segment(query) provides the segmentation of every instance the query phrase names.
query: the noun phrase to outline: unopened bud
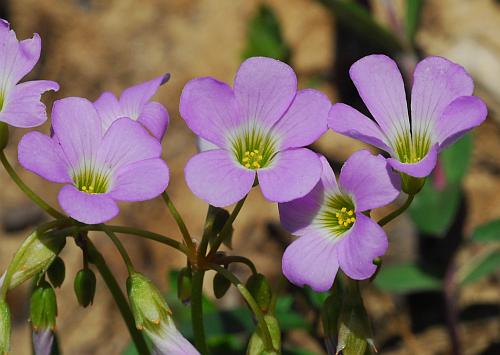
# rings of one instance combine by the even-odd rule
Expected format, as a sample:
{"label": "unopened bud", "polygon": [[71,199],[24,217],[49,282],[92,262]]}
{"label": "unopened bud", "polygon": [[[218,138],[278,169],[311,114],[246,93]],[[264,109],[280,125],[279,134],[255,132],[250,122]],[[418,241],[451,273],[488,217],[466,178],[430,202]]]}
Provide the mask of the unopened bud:
{"label": "unopened bud", "polygon": [[265,344],[263,340],[263,330],[258,326],[256,330],[250,338],[246,354],[249,355],[264,355],[279,354],[278,349],[282,348],[281,347],[281,334],[278,322],[276,318],[270,315],[265,315],[264,319],[269,331],[271,338],[273,347],[275,350],[266,349]]}
{"label": "unopened bud", "polygon": [[30,311],[30,317],[34,330],[45,329],[53,329],[55,328],[57,313],[57,302],[54,290],[46,280],[42,280],[35,288],[31,296]]}
{"label": "unopened bud", "polygon": [[78,301],[80,305],[84,308],[92,304],[95,295],[96,287],[96,277],[93,271],[87,268],[82,269],[76,274],[74,282],[74,290]]}
{"label": "unopened bud", "polygon": [[11,322],[10,311],[8,305],[4,300],[0,299],[0,354],[6,354],[9,352],[10,348]]}
{"label": "unopened bud", "polygon": [[180,270],[177,280],[177,292],[179,300],[186,305],[190,301],[191,297],[192,281],[192,277],[191,270],[187,267]]}
{"label": "unopened bud", "polygon": [[270,285],[265,276],[259,273],[260,274],[254,274],[247,280],[246,287],[256,301],[260,308],[264,313],[268,312],[269,308],[271,304],[272,293]]}
{"label": "unopened bud", "polygon": [[151,281],[143,275],[138,273],[132,273],[127,280],[127,288],[129,300],[136,324],[136,327],[141,330],[144,329],[148,331],[157,331],[162,322],[167,322],[171,313],[170,309],[161,293]]}
{"label": "unopened bud", "polygon": [[221,274],[217,273],[214,278],[213,283],[213,289],[215,297],[218,299],[222,298],[226,293],[230,287],[231,286],[231,282],[225,277]]}
{"label": "unopened bud", "polygon": [[40,235],[35,231],[24,241],[14,256],[8,271],[13,273],[10,279],[9,288],[12,289],[38,274],[46,271],[63,248],[65,244],[65,238],[57,237],[46,234]]}
{"label": "unopened bud", "polygon": [[2,122],[0,122],[0,151],[4,150],[8,143],[9,137],[8,125],[6,123]]}
{"label": "unopened bud", "polygon": [[65,277],[65,266],[64,262],[60,257],[56,257],[52,263],[47,271],[47,275],[49,279],[53,286],[57,288],[61,286],[64,281]]}

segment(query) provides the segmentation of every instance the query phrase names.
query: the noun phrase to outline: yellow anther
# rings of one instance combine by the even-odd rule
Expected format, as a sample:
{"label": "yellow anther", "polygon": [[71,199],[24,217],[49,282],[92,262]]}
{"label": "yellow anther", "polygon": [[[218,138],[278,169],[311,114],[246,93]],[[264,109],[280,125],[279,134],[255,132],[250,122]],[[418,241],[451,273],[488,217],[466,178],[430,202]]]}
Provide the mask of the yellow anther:
{"label": "yellow anther", "polygon": [[345,213],[347,211],[346,207],[342,207],[341,210],[341,212]]}
{"label": "yellow anther", "polygon": [[253,152],[256,154],[260,153],[259,152],[259,150],[255,149]]}
{"label": "yellow anther", "polygon": [[351,210],[350,210],[346,213],[350,216],[354,215],[353,214],[353,211]]}
{"label": "yellow anther", "polygon": [[254,157],[256,153],[255,152],[251,152],[250,155],[252,157]]}
{"label": "yellow anther", "polygon": [[245,154],[245,156],[249,156],[250,154],[250,152],[246,151]]}
{"label": "yellow anther", "polygon": [[251,164],[250,163],[246,163],[245,166],[246,168],[250,168],[251,166]]}
{"label": "yellow anther", "polygon": [[338,222],[339,225],[341,225],[345,222],[344,221],[343,219],[339,219]]}
{"label": "yellow anther", "polygon": [[253,166],[256,168],[260,168],[260,164],[257,162],[253,162]]}
{"label": "yellow anther", "polygon": [[350,219],[351,223],[353,223],[357,220],[353,217],[351,218]]}
{"label": "yellow anther", "polygon": [[335,214],[336,218],[339,218],[340,214],[341,213],[337,213]]}
{"label": "yellow anther", "polygon": [[263,158],[262,154],[261,156],[260,154],[258,157],[258,160],[262,160]]}
{"label": "yellow anther", "polygon": [[86,186],[82,186],[81,190],[82,188],[82,191],[86,191],[87,189],[87,187]]}
{"label": "yellow anther", "polygon": [[343,224],[346,228],[349,224],[348,222],[344,222]]}
{"label": "yellow anther", "polygon": [[242,162],[245,163],[249,161],[249,159],[250,158],[246,157],[242,159]]}

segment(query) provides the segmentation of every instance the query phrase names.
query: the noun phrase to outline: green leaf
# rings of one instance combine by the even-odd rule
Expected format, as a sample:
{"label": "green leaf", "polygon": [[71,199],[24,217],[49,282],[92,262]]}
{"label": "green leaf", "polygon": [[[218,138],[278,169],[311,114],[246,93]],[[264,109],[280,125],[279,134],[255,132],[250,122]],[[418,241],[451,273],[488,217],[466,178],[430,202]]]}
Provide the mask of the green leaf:
{"label": "green leaf", "polygon": [[374,282],[376,286],[385,291],[399,293],[406,293],[414,291],[429,290],[436,290],[441,288],[441,280],[419,268],[416,264],[409,263],[407,264],[384,266],[379,272]]}
{"label": "green leaf", "polygon": [[271,8],[265,5],[261,5],[258,10],[257,14],[252,18],[248,25],[247,32],[247,45],[242,57],[247,58],[257,56],[264,56],[274,58],[285,62],[289,61],[290,55],[290,49],[283,39],[279,22],[276,16]]}
{"label": "green leaf", "polygon": [[419,23],[421,13],[422,5],[422,0],[406,0],[405,26],[406,37],[410,43],[413,43],[415,34]]}
{"label": "green leaf", "polygon": [[484,254],[481,258],[475,265],[470,268],[466,275],[462,276],[461,286],[477,281],[493,272],[498,271],[500,267],[500,250],[497,249],[490,252]]}
{"label": "green leaf", "polygon": [[277,299],[275,311],[275,315],[279,322],[282,331],[286,331],[294,329],[309,329],[310,325],[304,318],[301,314],[293,310],[292,306],[294,301],[292,296],[286,295]]}
{"label": "green leaf", "polygon": [[467,172],[467,170],[470,163],[473,145],[473,138],[471,134],[467,134],[455,143],[441,152],[440,157],[440,161],[445,173],[447,183],[452,184],[460,184]]}
{"label": "green leaf", "polygon": [[461,191],[458,185],[450,184],[445,186],[443,190],[438,190],[432,186],[432,180],[428,179],[420,192],[416,195],[414,200],[409,209],[409,213],[413,221],[421,232],[438,236],[443,235],[452,223],[458,209],[461,195]]}
{"label": "green leaf", "polygon": [[500,219],[494,220],[479,226],[474,230],[471,236],[471,240],[477,242],[500,242]]}

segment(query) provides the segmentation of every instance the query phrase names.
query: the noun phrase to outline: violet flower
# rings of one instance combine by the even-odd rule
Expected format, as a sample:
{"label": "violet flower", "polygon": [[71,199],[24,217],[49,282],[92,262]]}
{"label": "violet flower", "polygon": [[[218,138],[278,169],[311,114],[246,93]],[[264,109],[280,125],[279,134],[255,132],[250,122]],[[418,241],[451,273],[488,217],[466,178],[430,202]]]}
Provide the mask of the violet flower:
{"label": "violet flower", "polygon": [[52,81],[40,80],[24,82],[19,84],[20,80],[31,71],[40,58],[41,42],[39,35],[35,33],[33,38],[20,41],[18,41],[14,31],[10,30],[9,23],[4,20],[0,19],[0,122],[4,122],[15,127],[26,128],[38,126],[44,123],[47,119],[46,109],[44,104],[40,100],[42,93],[49,90],[59,91],[59,85]]}
{"label": "violet flower", "polygon": [[282,265],[284,275],[293,283],[299,286],[309,285],[316,291],[321,292],[330,289],[339,268],[351,278],[359,280],[369,278],[377,268],[372,262],[375,258],[383,255],[388,247],[387,237],[384,231],[378,224],[363,213],[372,209],[386,205],[393,201],[399,194],[399,177],[391,172],[385,159],[381,155],[375,156],[365,150],[353,154],[343,165],[337,185],[333,171],[325,158],[321,157],[323,168],[321,179],[312,191],[302,198],[286,203],[280,203],[279,208],[281,223],[291,233],[300,237],[285,249]]}
{"label": "violet flower", "polygon": [[102,223],[115,217],[119,211],[116,201],[144,201],[160,195],[168,185],[169,177],[168,167],[160,157],[161,147],[159,141],[154,138],[138,123],[128,118],[122,118],[114,122],[105,133],[102,128],[100,119],[92,103],[86,99],[73,97],[55,101],[52,112],[52,124],[54,135],[50,137],[37,132],[30,132],[23,137],[18,148],[19,161],[23,167],[52,182],[66,184],[61,190],[58,197],[59,203],[65,212],[78,221],[89,224]]}
{"label": "violet flower", "polygon": [[328,126],[337,132],[366,142],[390,153],[392,157],[388,159],[389,164],[398,171],[414,177],[420,178],[428,176],[435,166],[438,152],[484,121],[487,114],[486,105],[477,97],[473,96],[473,81],[464,68],[446,59],[439,57],[428,57],[417,64],[414,73],[414,79],[411,94],[411,121],[409,117],[403,80],[395,61],[384,55],[370,55],[359,60],[351,66],[349,73],[362,99],[375,119],[376,123],[353,108],[341,103],[335,104],[330,111]]}
{"label": "violet flower", "polygon": [[33,351],[35,355],[50,355],[53,353],[54,341],[54,333],[52,329],[46,328],[47,329],[32,330]]}
{"label": "violet flower", "polygon": [[194,79],[187,83],[181,95],[180,112],[190,129],[199,136],[216,145],[219,148],[196,154],[188,163],[185,170],[187,184],[195,195],[218,207],[227,206],[241,199],[250,191],[257,177],[264,196],[271,201],[284,202],[303,196],[311,190],[318,181],[321,173],[321,164],[316,154],[303,147],[312,143],[327,130],[326,122],[331,104],[326,96],[315,90],[297,90],[297,79],[291,67],[279,61],[263,57],[255,57],[247,60],[240,66],[234,81],[234,89],[228,85],[209,77]]}
{"label": "violet flower", "polygon": [[150,102],[150,100],[155,94],[160,86],[167,82],[170,78],[170,74],[166,74],[150,81],[133,86],[123,91],[119,99],[112,92],[104,92],[94,103],[98,113],[101,118],[104,132],[108,129],[112,123],[120,118],[127,117],[142,124],[153,136],[160,140],[162,139],[166,131],[169,121],[169,115],[167,109],[161,104],[157,102]]}

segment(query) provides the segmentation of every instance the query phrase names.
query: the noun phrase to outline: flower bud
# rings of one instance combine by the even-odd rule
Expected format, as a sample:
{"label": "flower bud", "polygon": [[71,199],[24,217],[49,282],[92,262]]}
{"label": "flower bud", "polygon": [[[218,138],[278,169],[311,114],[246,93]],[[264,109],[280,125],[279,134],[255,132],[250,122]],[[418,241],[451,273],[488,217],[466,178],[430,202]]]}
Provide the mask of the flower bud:
{"label": "flower bud", "polygon": [[[259,326],[250,338],[246,354],[249,355],[262,355],[264,354],[269,355],[273,354],[277,354],[280,352],[272,351],[266,351],[263,339],[262,331]],[[278,322],[276,318],[270,315],[265,315],[264,319],[270,333],[274,349],[281,349],[281,334]]]}
{"label": "flower bud", "polygon": [[132,273],[127,280],[127,290],[130,303],[135,320],[137,329],[145,329],[149,331],[156,331],[160,325],[160,323],[167,320],[171,313],[170,309],[160,292],[150,280],[141,274],[137,273]]}
{"label": "flower bud", "polygon": [[226,293],[230,287],[231,283],[227,278],[222,275],[218,273],[214,276],[213,283],[213,289],[215,297],[218,299],[222,298]]}
{"label": "flower bud", "polygon": [[414,195],[416,194],[421,190],[425,183],[426,178],[419,178],[410,176],[404,173],[401,173],[401,185],[402,191],[410,195]]}
{"label": "flower bud", "polygon": [[53,286],[57,288],[61,286],[64,281],[65,277],[65,266],[64,262],[60,257],[56,257],[52,263],[47,271],[47,275],[49,279]]}
{"label": "flower bud", "polygon": [[46,271],[63,248],[65,244],[65,238],[51,236],[50,234],[39,234],[35,231],[25,240],[15,254],[9,268],[9,272],[13,272],[9,285],[10,289],[14,288],[38,274]]}
{"label": "flower bud", "polygon": [[179,300],[183,303],[186,304],[191,300],[192,277],[190,269],[186,267],[180,270],[177,280],[177,292]]}
{"label": "flower bud", "polygon": [[10,311],[6,302],[0,299],[0,354],[6,354],[9,352],[10,348],[11,322]]}
{"label": "flower bud", "polygon": [[55,328],[57,313],[57,302],[54,290],[46,280],[41,280],[32,293],[30,307],[30,317],[33,329],[37,331],[40,329],[53,329]]}
{"label": "flower bud", "polygon": [[80,305],[84,308],[92,304],[95,295],[96,285],[96,277],[93,271],[87,268],[79,270],[75,277],[74,284],[74,290],[78,301]]}
{"label": "flower bud", "polygon": [[8,125],[6,123],[2,122],[0,122],[0,151],[4,150],[8,143],[9,137]]}
{"label": "flower bud", "polygon": [[257,303],[263,312],[266,313],[269,309],[271,303],[272,293],[270,285],[264,275],[259,273],[260,274],[254,274],[248,279],[246,283],[246,287],[251,294],[255,299]]}
{"label": "flower bud", "polygon": [[50,329],[41,329],[37,330],[33,330],[32,335],[33,347],[33,351],[35,355],[47,355],[57,354],[61,353],[57,351],[57,341],[55,338],[54,331]]}

